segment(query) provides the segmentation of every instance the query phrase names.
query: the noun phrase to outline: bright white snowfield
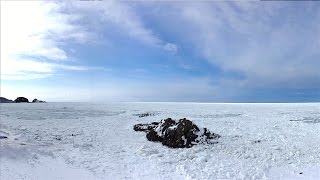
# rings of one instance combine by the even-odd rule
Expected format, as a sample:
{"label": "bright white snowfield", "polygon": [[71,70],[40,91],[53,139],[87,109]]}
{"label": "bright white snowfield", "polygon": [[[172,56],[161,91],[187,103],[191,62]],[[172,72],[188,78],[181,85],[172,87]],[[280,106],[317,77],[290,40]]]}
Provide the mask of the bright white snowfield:
{"label": "bright white snowfield", "polygon": [[[107,104],[70,103],[20,104],[1,104],[0,135],[8,136],[8,139],[0,139],[1,146],[0,151],[0,180],[17,179],[137,179],[302,179],[320,179],[320,103],[284,104],[211,104],[189,103],[129,103]],[[146,141],[145,133],[133,131],[133,125],[139,123],[146,123],[163,119],[170,117],[176,119],[187,117],[201,127],[206,127],[211,131],[221,135],[218,144],[208,145],[199,145],[186,149],[174,149],[163,146],[159,143]],[[138,118],[137,113],[156,112],[155,116]]]}

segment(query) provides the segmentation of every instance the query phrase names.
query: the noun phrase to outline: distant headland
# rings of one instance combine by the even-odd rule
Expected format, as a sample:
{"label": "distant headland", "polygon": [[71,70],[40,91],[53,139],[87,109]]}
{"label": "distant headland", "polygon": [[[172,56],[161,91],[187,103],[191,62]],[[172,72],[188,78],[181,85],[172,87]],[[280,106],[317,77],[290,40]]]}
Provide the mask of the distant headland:
{"label": "distant headland", "polygon": [[3,97],[0,97],[0,103],[42,103],[46,103],[46,101],[39,100],[35,98],[36,99],[34,99],[30,102],[29,102],[28,98],[22,97],[17,97],[14,101]]}

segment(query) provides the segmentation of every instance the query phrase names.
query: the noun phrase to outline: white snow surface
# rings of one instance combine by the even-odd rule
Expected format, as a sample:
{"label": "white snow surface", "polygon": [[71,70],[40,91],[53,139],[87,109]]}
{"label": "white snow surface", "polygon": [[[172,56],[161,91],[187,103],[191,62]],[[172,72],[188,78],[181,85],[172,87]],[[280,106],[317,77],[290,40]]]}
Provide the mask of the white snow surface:
{"label": "white snow surface", "polygon": [[[103,104],[91,103],[51,103],[37,104],[9,103],[0,105],[0,135],[8,136],[8,139],[0,139],[0,179],[149,179],[302,179],[320,179],[320,103],[246,104],[172,103],[107,103]],[[208,128],[212,132],[221,135],[217,144],[199,145],[184,149],[174,149],[163,146],[159,143],[147,141],[145,133],[133,131],[133,125],[139,123],[147,123],[164,119],[170,117],[174,119],[188,118],[197,125]],[[155,116],[144,117],[140,118],[134,114],[147,112],[157,112]]]}

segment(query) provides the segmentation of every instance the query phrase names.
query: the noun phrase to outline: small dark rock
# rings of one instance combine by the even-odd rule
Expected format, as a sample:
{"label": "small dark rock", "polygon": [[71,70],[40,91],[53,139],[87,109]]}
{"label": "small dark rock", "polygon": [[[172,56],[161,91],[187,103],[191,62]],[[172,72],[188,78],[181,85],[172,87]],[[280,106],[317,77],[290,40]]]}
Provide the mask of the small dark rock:
{"label": "small dark rock", "polygon": [[27,98],[23,97],[19,97],[15,99],[14,102],[19,103],[29,103],[29,100]]}
{"label": "small dark rock", "polygon": [[59,141],[63,139],[62,138],[58,136],[55,137],[53,138]]}
{"label": "small dark rock", "polygon": [[7,139],[9,137],[5,136],[0,135],[0,139]]}

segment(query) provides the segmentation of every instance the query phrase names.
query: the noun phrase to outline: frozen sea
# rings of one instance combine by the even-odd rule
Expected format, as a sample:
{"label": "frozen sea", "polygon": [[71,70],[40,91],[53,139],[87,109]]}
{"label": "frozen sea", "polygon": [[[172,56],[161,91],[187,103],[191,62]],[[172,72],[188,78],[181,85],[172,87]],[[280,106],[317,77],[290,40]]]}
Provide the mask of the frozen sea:
{"label": "frozen sea", "polygon": [[[19,104],[12,103],[8,104],[0,104],[1,108],[0,135],[9,137],[0,141],[0,179],[127,179],[292,179],[320,179],[320,103],[269,103],[263,104],[245,103],[233,104],[187,103],[72,103]],[[206,127],[213,132],[222,135],[218,144],[206,145],[199,145],[186,149],[174,149],[162,146],[161,144],[147,141],[144,133],[133,131],[133,124],[162,120],[169,117],[178,119],[186,117],[202,127]],[[155,113],[155,116],[144,117],[140,118],[136,114],[147,112]]]}

